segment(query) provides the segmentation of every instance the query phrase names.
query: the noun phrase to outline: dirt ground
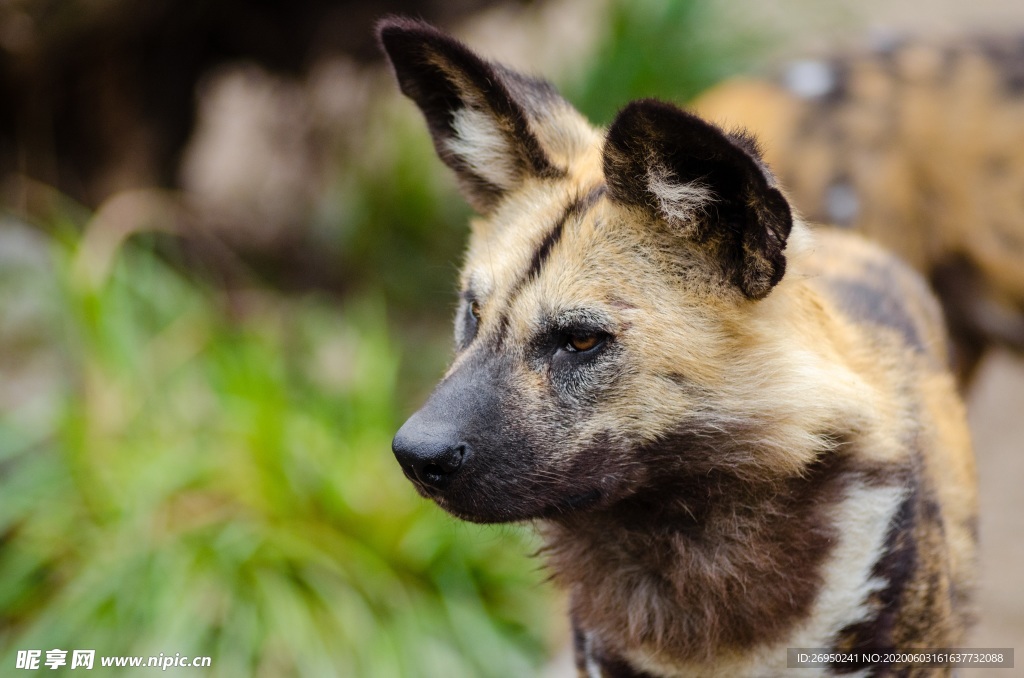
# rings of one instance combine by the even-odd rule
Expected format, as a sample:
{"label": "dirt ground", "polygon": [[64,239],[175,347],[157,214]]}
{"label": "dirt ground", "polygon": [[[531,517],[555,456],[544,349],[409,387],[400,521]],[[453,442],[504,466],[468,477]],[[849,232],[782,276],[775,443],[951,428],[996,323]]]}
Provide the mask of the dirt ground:
{"label": "dirt ground", "polygon": [[[1016,647],[1018,653],[1024,650],[1024,498],[1022,484],[1024,477],[1024,359],[998,352],[988,357],[968,398],[969,418],[976,451],[979,481],[981,525],[981,576],[978,600],[979,624],[973,635],[973,645],[979,647]],[[1014,670],[966,670],[964,676],[999,676],[1024,675],[1024,657],[1016,656]]]}

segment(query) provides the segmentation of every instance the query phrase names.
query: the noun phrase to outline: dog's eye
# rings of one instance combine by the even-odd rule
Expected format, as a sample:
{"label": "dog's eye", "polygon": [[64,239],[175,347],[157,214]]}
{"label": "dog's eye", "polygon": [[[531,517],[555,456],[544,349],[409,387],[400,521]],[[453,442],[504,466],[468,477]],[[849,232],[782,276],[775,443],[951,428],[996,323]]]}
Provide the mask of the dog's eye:
{"label": "dog's eye", "polygon": [[608,335],[598,332],[585,332],[577,334],[570,334],[563,349],[570,352],[581,353],[591,351],[604,344]]}
{"label": "dog's eye", "polygon": [[455,325],[455,337],[457,350],[465,350],[476,337],[478,332],[481,315],[481,305],[478,301],[471,299],[467,299],[464,303],[460,312],[460,316]]}

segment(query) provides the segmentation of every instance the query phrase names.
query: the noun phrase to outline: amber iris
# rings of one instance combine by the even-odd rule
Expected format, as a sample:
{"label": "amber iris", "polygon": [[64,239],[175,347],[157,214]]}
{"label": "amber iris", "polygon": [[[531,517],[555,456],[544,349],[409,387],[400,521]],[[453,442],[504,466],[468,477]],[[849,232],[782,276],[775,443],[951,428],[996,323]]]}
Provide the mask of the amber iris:
{"label": "amber iris", "polygon": [[588,335],[576,335],[570,336],[567,345],[570,350],[581,352],[587,351],[596,347],[601,341],[602,337],[597,334],[590,334]]}

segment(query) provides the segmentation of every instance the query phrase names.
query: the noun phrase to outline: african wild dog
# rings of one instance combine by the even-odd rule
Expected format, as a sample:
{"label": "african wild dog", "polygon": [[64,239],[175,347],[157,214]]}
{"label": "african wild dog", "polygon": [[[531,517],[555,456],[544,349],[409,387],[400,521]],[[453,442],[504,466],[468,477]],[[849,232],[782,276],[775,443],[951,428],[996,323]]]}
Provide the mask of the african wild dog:
{"label": "african wild dog", "polygon": [[853,227],[901,256],[929,278],[942,304],[955,343],[957,372],[966,384],[988,346],[1002,345],[1024,355],[1024,38],[992,37],[940,42],[912,39],[886,42],[873,50],[793,63],[778,82],[737,78],[714,87],[695,102],[695,110],[706,118],[751,129],[765,145],[767,159],[796,206],[813,220]]}
{"label": "african wild dog", "polygon": [[[669,104],[644,99],[625,106],[607,130],[594,129],[547,83],[482,59],[462,44],[424,23],[392,18],[378,28],[403,92],[420,106],[442,160],[454,170],[469,201],[483,216],[473,222],[456,321],[456,358],[440,385],[394,437],[393,452],[418,491],[458,517],[477,522],[536,521],[546,538],[546,558],[556,580],[571,592],[579,672],[587,676],[772,676],[785,668],[787,647],[865,648],[957,646],[967,626],[976,534],[973,467],[963,410],[949,372],[941,313],[918,275],[872,245],[844,233],[810,230],[793,212],[750,136],[727,133]],[[883,675],[886,669],[866,666],[860,675]]]}

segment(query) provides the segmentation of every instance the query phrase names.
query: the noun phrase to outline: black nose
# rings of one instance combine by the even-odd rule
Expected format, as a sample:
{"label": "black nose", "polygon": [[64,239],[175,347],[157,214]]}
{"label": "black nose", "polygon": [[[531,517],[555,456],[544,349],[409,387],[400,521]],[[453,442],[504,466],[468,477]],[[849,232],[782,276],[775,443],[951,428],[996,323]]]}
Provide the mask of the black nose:
{"label": "black nose", "polygon": [[471,453],[469,445],[444,427],[425,425],[414,415],[397,433],[392,444],[393,451],[405,474],[412,480],[437,489],[444,489],[464,467]]}

